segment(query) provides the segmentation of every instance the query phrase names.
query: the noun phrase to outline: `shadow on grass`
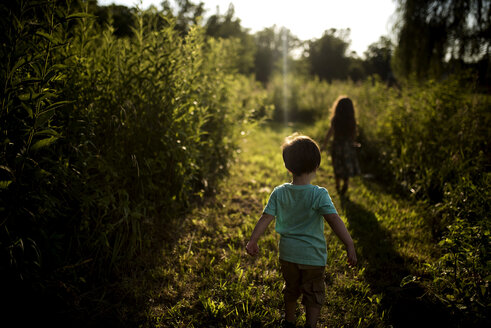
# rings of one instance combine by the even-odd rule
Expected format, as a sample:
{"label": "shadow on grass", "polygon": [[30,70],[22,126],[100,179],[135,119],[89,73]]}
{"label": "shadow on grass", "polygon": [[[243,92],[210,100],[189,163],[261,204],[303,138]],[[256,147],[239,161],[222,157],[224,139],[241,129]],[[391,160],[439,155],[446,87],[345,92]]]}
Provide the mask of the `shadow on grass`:
{"label": "shadow on grass", "polygon": [[346,197],[341,197],[341,204],[349,223],[350,231],[356,245],[360,264],[364,266],[367,279],[374,293],[383,293],[382,310],[389,310],[389,323],[395,327],[453,327],[450,317],[445,308],[430,301],[426,295],[424,288],[414,283],[402,287],[401,282],[403,278],[411,274],[408,261],[396,251],[394,242],[389,231],[385,230],[379,223],[375,214],[363,206],[352,201]]}

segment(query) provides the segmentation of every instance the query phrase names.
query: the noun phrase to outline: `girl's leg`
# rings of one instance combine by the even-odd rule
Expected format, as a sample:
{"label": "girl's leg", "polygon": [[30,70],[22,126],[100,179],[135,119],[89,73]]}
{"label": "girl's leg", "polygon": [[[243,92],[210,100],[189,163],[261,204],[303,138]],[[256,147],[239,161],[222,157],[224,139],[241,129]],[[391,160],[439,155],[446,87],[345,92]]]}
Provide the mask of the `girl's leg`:
{"label": "girl's leg", "polygon": [[340,183],[341,179],[337,176],[335,176],[336,189],[339,193],[340,191]]}
{"label": "girl's leg", "polygon": [[349,178],[345,178],[344,181],[343,187],[341,191],[342,194],[345,194],[348,189],[349,182]]}

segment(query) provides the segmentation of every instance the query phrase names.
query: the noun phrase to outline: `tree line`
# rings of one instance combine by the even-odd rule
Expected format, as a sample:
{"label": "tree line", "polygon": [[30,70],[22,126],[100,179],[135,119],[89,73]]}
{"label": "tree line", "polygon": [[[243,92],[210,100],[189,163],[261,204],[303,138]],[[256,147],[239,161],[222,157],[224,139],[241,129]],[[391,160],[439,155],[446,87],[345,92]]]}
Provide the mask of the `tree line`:
{"label": "tree line", "polygon": [[[183,34],[194,24],[204,25],[207,37],[240,40],[233,65],[237,72],[244,74],[253,74],[257,80],[265,85],[271,80],[273,72],[281,70],[282,60],[285,49],[283,38],[287,37],[286,52],[290,55],[294,49],[300,55],[295,58],[289,57],[289,67],[293,72],[317,77],[330,83],[334,80],[351,80],[355,82],[363,80],[375,75],[388,84],[394,84],[398,80],[413,78],[420,80],[443,77],[448,74],[472,70],[481,86],[489,86],[491,77],[490,64],[491,7],[489,2],[480,0],[453,1],[433,0],[399,0],[397,11],[398,20],[394,27],[394,37],[382,36],[375,42],[369,45],[362,57],[354,52],[350,51],[350,29],[327,29],[319,39],[301,40],[284,27],[272,26],[252,34],[249,30],[243,27],[231,3],[224,13],[217,11],[204,20],[205,11],[203,2],[195,3],[190,0],[176,0],[172,3],[167,0],[162,3],[161,13],[166,17],[173,17],[177,20],[176,29]],[[100,6],[94,1],[92,5],[99,24],[113,24],[116,36],[123,37],[131,37],[133,23],[131,12],[136,9],[118,5]]]}
{"label": "tree line", "polygon": [[[354,96],[369,115],[361,126],[368,126],[364,148],[376,144],[373,163],[385,163],[396,179],[424,200],[446,204],[435,208],[435,217],[441,218],[447,256],[435,271],[449,304],[458,308],[463,304],[477,314],[482,306],[473,300],[488,297],[487,282],[480,278],[485,271],[488,206],[481,191],[489,182],[488,119],[489,97],[475,97],[474,88],[464,89],[459,81],[434,82],[450,72],[471,69],[480,86],[489,86],[489,1],[400,1],[396,43],[386,36],[370,46],[363,59],[349,53],[349,30],[326,30],[321,38],[302,42],[286,28],[273,26],[253,34],[243,27],[230,6],[224,14],[216,13],[204,21],[204,4],[186,0],[164,1],[161,11],[154,7],[144,11],[122,6],[98,6],[97,1],[19,0],[1,3],[0,94],[0,269],[2,297],[15,309],[44,311],[51,305],[46,299],[59,300],[55,310],[103,311],[117,296],[109,285],[132,265],[132,261],[152,246],[152,234],[208,194],[213,193],[233,158],[242,131],[281,106],[283,79],[280,75],[284,51],[303,50],[298,58],[288,57],[290,110],[300,117],[322,117],[342,88],[335,89],[337,80],[360,81],[374,75],[380,76],[362,84],[358,91],[368,96]],[[432,80],[415,87],[407,83],[400,89],[385,86],[406,79]],[[453,297],[444,286],[449,279],[455,286]]]}

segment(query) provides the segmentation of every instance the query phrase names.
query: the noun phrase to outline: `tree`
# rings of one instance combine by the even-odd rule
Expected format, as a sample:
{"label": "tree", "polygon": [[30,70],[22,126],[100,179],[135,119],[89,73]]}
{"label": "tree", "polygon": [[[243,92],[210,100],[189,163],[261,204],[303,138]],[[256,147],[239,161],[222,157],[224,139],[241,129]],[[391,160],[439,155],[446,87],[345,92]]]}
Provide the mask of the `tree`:
{"label": "tree", "polygon": [[331,83],[333,79],[346,79],[348,75],[349,60],[346,54],[350,43],[349,37],[350,31],[349,29],[342,29],[338,30],[334,29],[330,29],[325,31],[323,35],[320,39],[309,41],[308,46],[307,54],[311,69],[311,73]]}
{"label": "tree", "polygon": [[[257,80],[265,84],[270,80],[272,73],[277,66],[281,68],[279,61],[284,56],[288,56],[291,50],[298,47],[300,43],[299,39],[295,36],[291,34],[290,30],[283,28],[279,28],[275,25],[258,32],[254,36],[256,47],[256,52],[254,62],[256,80]],[[286,50],[283,41],[283,40],[286,36]]]}
{"label": "tree", "polygon": [[249,74],[253,72],[254,64],[255,47],[254,38],[249,34],[247,30],[242,27],[240,23],[240,19],[234,17],[235,14],[234,7],[231,3],[225,15],[220,15],[218,8],[216,14],[209,17],[205,25],[206,33],[207,35],[215,38],[234,39],[238,39],[238,46],[237,53],[238,57],[236,65],[239,73],[245,74]]}
{"label": "tree", "polygon": [[405,78],[414,75],[417,79],[422,79],[440,76],[443,72],[446,60],[461,60],[465,62],[475,62],[489,57],[489,53],[491,42],[491,2],[480,0],[399,0],[398,10],[400,18],[400,23],[398,27],[398,43],[394,53],[393,68],[397,76]]}
{"label": "tree", "polygon": [[169,0],[165,0],[162,2],[163,14],[169,17],[176,17],[176,29],[182,33],[180,34],[186,34],[188,31],[190,26],[198,24],[198,20],[202,17],[205,11],[204,8],[204,4],[201,0],[198,5],[189,0],[175,0],[177,7],[176,13],[174,10]]}
{"label": "tree", "polygon": [[121,5],[112,4],[108,6],[97,6],[94,12],[95,16],[97,16],[97,21],[102,27],[106,24],[111,24],[114,28],[114,35],[118,37],[131,37],[133,34],[132,27],[134,27],[134,9]]}
{"label": "tree", "polygon": [[381,36],[378,41],[369,45],[367,51],[364,52],[365,58],[364,64],[365,70],[368,75],[378,75],[381,79],[385,81],[389,80],[392,76],[391,67],[391,62],[393,47],[391,40],[385,36]]}
{"label": "tree", "polygon": [[365,78],[366,74],[364,66],[364,61],[356,55],[356,52],[352,52],[350,57],[348,57],[348,75],[350,79],[354,82],[357,82]]}

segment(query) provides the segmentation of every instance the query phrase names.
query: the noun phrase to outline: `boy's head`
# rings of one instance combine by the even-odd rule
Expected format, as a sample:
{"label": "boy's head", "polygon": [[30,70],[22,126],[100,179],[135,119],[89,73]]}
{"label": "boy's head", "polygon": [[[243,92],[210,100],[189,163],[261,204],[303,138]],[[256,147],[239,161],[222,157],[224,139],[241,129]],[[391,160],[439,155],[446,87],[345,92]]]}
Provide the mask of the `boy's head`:
{"label": "boy's head", "polygon": [[310,173],[315,171],[319,167],[321,160],[321,155],[319,147],[316,142],[309,137],[295,133],[285,139],[285,141],[282,146],[283,158],[286,167],[293,175],[299,176],[305,173]]}

